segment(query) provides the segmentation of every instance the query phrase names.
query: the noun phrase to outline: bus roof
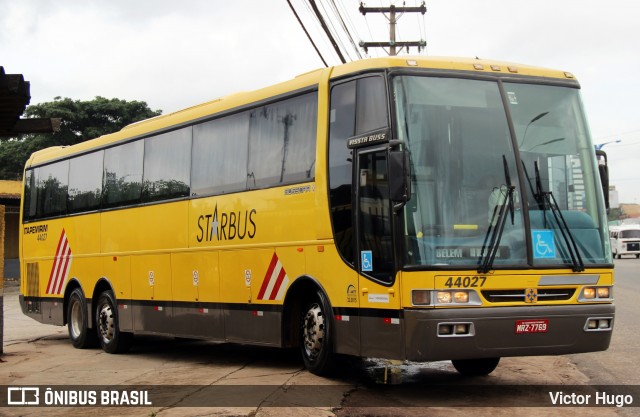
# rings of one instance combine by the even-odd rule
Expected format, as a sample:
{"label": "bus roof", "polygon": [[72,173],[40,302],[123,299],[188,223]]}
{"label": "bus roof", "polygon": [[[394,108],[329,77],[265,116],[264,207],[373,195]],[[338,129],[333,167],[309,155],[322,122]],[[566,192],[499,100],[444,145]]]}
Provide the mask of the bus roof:
{"label": "bus roof", "polygon": [[447,71],[462,71],[530,77],[552,78],[575,81],[574,76],[567,72],[512,63],[474,58],[407,56],[399,57],[372,58],[352,62],[334,67],[318,69],[298,76],[291,80],[253,91],[237,93],[193,106],[185,109],[137,122],[124,127],[120,131],[71,146],[47,148],[34,153],[27,162],[27,167],[41,164],[73,155],[83,153],[102,147],[139,137],[212,116],[218,113],[240,108],[288,93],[314,87],[323,79],[336,78],[378,69],[391,68],[418,68]]}

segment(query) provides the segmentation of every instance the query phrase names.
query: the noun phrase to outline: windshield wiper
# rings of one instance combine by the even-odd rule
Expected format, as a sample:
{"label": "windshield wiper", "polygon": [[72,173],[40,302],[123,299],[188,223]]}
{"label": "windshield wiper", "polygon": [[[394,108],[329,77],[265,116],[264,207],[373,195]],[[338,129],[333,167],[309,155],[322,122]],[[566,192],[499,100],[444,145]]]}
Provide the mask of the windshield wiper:
{"label": "windshield wiper", "polygon": [[551,191],[546,192],[543,190],[537,161],[534,161],[536,192],[535,198],[542,206],[544,223],[546,228],[546,209],[549,208],[562,235],[571,259],[573,272],[579,272],[584,271],[585,267],[579,249],[568,225]]}
{"label": "windshield wiper", "polygon": [[511,183],[508,165],[505,154],[503,157],[503,163],[505,175],[506,190],[499,189],[504,193],[504,199],[497,201],[499,202],[494,208],[490,222],[483,244],[478,262],[478,272],[484,274],[489,272],[492,268],[496,256],[499,249],[499,245],[507,218],[507,210],[511,215],[511,223],[514,224],[514,195],[515,187]]}

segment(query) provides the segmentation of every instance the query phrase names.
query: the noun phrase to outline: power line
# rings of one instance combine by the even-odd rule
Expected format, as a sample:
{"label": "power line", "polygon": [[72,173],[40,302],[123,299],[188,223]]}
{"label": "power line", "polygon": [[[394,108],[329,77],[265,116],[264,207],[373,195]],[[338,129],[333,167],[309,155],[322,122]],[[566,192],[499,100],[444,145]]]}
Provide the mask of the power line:
{"label": "power line", "polygon": [[291,0],[287,0],[287,2],[306,35],[311,43],[325,66],[325,67],[329,67],[319,50],[300,18],[290,1]]}
{"label": "power line", "polygon": [[316,4],[315,0],[309,0],[309,4],[310,3],[322,27],[330,41],[333,47],[340,59],[343,64],[347,62],[338,45],[335,39],[331,33],[326,23],[324,18],[320,12]]}
{"label": "power line", "polygon": [[325,1],[320,0],[318,5],[322,12],[328,27],[335,39],[341,52],[345,55],[345,59],[354,60],[349,52],[349,48],[346,47],[344,41],[336,27],[334,23],[335,19],[331,17],[336,13],[331,9],[331,5],[327,5]]}
{"label": "power line", "polygon": [[342,27],[355,51],[357,56],[358,56],[358,59],[362,59],[362,55],[360,53],[359,49],[356,44],[352,36],[350,31],[345,22],[334,0],[330,0],[331,3]]}

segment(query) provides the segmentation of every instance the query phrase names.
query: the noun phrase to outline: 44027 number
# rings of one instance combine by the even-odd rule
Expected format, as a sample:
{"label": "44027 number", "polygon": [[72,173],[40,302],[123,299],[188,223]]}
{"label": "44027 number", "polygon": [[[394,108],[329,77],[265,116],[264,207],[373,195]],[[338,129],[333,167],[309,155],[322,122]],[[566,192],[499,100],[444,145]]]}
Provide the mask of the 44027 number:
{"label": "44027 number", "polygon": [[486,277],[470,276],[464,277],[449,277],[444,285],[449,288],[475,288],[484,286],[486,281]]}

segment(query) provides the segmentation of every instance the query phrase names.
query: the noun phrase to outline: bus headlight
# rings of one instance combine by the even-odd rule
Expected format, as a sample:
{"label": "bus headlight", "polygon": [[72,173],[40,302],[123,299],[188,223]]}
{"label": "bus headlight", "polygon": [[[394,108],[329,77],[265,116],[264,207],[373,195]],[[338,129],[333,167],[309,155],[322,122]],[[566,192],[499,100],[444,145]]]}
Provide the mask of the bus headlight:
{"label": "bus headlight", "polygon": [[413,306],[464,306],[477,306],[482,305],[479,295],[473,290],[439,290],[411,289],[411,301]]}
{"label": "bus headlight", "polygon": [[476,306],[482,304],[478,295],[475,291],[471,290],[441,290],[436,292],[434,301],[436,305],[472,305]]}
{"label": "bus headlight", "polygon": [[612,288],[609,286],[601,286],[597,287],[584,287],[577,301],[585,302],[611,301],[612,298]]}
{"label": "bus headlight", "polygon": [[447,291],[439,291],[438,290],[436,299],[438,304],[448,304],[452,302],[452,299],[451,292]]}
{"label": "bus headlight", "polygon": [[454,300],[457,303],[468,303],[469,299],[469,293],[465,291],[458,291],[453,294]]}

